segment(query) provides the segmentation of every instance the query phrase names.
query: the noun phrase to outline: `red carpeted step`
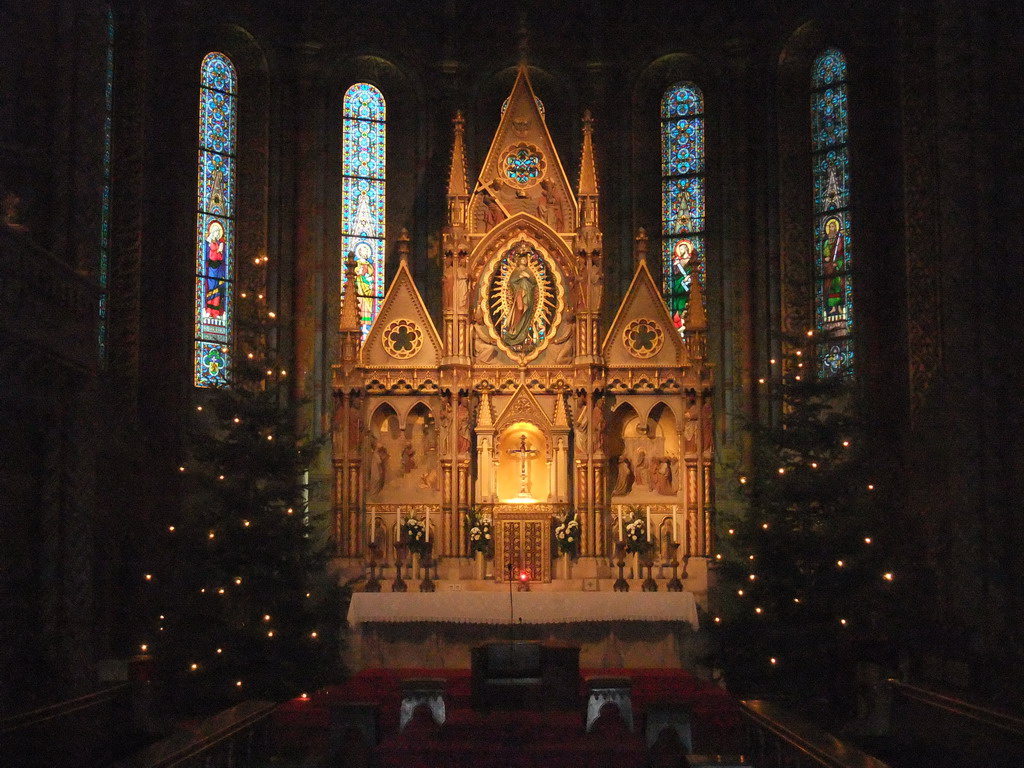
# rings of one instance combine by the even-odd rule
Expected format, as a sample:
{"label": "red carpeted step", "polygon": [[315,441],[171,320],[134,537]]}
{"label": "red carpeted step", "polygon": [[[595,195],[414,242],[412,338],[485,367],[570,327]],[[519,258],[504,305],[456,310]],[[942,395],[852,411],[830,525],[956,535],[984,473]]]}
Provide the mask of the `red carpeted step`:
{"label": "red carpeted step", "polygon": [[[581,671],[580,706],[577,712],[496,711],[483,714],[472,709],[469,670],[404,669],[400,670],[369,669],[359,673],[343,683],[313,694],[308,700],[297,700],[282,705],[275,714],[275,735],[280,741],[313,744],[329,729],[329,709],[331,702],[371,702],[377,704],[380,743],[375,751],[380,765],[407,768],[426,766],[498,768],[527,763],[578,768],[613,766],[620,768],[643,765],[649,760],[643,731],[647,707],[655,703],[685,704],[691,708],[694,750],[719,753],[734,750],[741,733],[738,704],[725,691],[680,669],[590,669]],[[635,733],[628,733],[617,715],[602,716],[592,734],[584,734],[585,679],[592,676],[619,676],[631,678]],[[402,734],[398,730],[402,680],[416,677],[445,678],[446,724],[438,728],[423,709]]]}

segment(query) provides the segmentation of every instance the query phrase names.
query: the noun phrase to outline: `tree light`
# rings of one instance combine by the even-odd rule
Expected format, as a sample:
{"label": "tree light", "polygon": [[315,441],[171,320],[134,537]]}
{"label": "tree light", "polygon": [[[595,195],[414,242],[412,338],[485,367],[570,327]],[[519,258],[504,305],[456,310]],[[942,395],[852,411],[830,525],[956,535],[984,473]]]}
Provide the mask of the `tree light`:
{"label": "tree light", "polygon": [[144,652],[148,651],[148,644],[144,643],[140,645],[140,649],[143,653]]}
{"label": "tree light", "polygon": [[728,533],[729,535],[733,535],[735,534],[735,530],[730,528],[729,530],[728,528]]}
{"label": "tree light", "polygon": [[272,441],[273,439],[273,435],[267,435],[267,439],[268,441]]}
{"label": "tree light", "polygon": [[757,614],[761,614],[763,611],[764,610],[760,607],[756,607],[755,609],[755,613]]}
{"label": "tree light", "polygon": [[778,474],[782,475],[785,474],[785,468],[783,467],[779,467],[778,470]]}
{"label": "tree light", "polygon": [[235,580],[234,579],[236,585],[241,585],[242,583],[242,578],[240,577],[236,577]]}
{"label": "tree light", "polygon": [[314,631],[310,633],[310,637],[314,639],[315,639],[318,637],[318,633],[315,631]]}
{"label": "tree light", "polygon": [[716,616],[715,618],[714,616],[714,622],[717,623],[721,623],[721,617]]}
{"label": "tree light", "polygon": [[809,330],[805,333],[809,337],[813,337],[813,330]]}
{"label": "tree light", "polygon": [[145,580],[147,581],[151,581],[153,577],[152,574],[147,573],[147,574],[144,575]]}
{"label": "tree light", "polygon": [[889,572],[888,572],[883,575],[884,579],[891,582],[893,579],[893,573]]}
{"label": "tree light", "polygon": [[237,681],[236,682],[236,687],[240,687],[242,686],[242,682],[243,681],[239,680]]}
{"label": "tree light", "polygon": [[737,590],[737,592],[738,596],[743,596],[744,594],[744,590],[742,589]]}
{"label": "tree light", "polygon": [[874,485],[872,484],[868,484],[867,487],[868,490],[874,490]]}
{"label": "tree light", "polygon": [[844,565],[845,565],[843,560],[837,560],[837,567],[844,567]]}
{"label": "tree light", "polygon": [[771,657],[770,659],[770,663],[773,665],[775,665],[777,664],[777,660],[775,657]]}
{"label": "tree light", "polygon": [[274,637],[274,632],[273,630],[269,630],[267,634],[269,638],[270,637]]}
{"label": "tree light", "polygon": [[225,480],[225,476],[223,475],[219,475],[218,478],[218,480],[222,481]]}
{"label": "tree light", "polygon": [[845,440],[842,442],[842,446],[844,447],[848,447],[850,446],[850,442],[849,440]]}
{"label": "tree light", "polygon": [[721,553],[719,553],[715,555],[716,559],[716,560],[720,561],[722,560],[722,556]]}
{"label": "tree light", "polygon": [[816,462],[811,462],[811,467],[815,469],[818,468],[818,463]]}
{"label": "tree light", "polygon": [[216,651],[217,654],[222,654],[223,650],[222,648],[217,648]]}
{"label": "tree light", "polygon": [[276,318],[276,313],[271,311],[272,312],[268,312],[268,316],[272,319]]}
{"label": "tree light", "polygon": [[271,616],[269,614],[265,614],[263,617],[263,619],[265,622],[269,622],[271,620]]}
{"label": "tree light", "polygon": [[747,483],[747,479],[746,476],[742,476],[738,479],[741,484],[745,484]]}
{"label": "tree light", "polygon": [[183,466],[179,466],[179,472],[185,472],[185,467]]}
{"label": "tree light", "polygon": [[196,671],[198,669],[198,665],[197,663],[193,663],[189,666],[192,671]]}
{"label": "tree light", "polygon": [[866,544],[870,544],[873,542],[872,541],[871,537],[865,537],[864,539],[864,543]]}
{"label": "tree light", "polygon": [[215,532],[211,530],[210,532],[209,530],[208,537],[210,539],[214,539],[215,537]]}
{"label": "tree light", "polygon": [[844,617],[843,619],[840,619],[840,623],[842,626],[846,626],[847,625],[847,621]]}
{"label": "tree light", "polygon": [[226,592],[225,588],[221,587],[218,590],[218,594],[224,595]]}
{"label": "tree light", "polygon": [[174,525],[170,525],[169,527],[168,525],[168,531],[173,533],[174,531],[175,533],[176,528]]}
{"label": "tree light", "polygon": [[202,410],[203,412],[203,406],[200,405],[196,407],[196,410],[201,412]]}
{"label": "tree light", "polygon": [[250,527],[250,523],[251,524],[249,520],[244,520],[243,522],[243,526],[246,527]]}
{"label": "tree light", "polygon": [[764,379],[763,377],[758,379],[759,384],[764,384],[765,382],[765,377]]}
{"label": "tree light", "polygon": [[766,522],[762,524],[762,529],[766,530],[769,528],[769,524]]}
{"label": "tree light", "polygon": [[757,577],[756,574],[751,573],[748,578],[749,578],[750,581],[755,581]]}

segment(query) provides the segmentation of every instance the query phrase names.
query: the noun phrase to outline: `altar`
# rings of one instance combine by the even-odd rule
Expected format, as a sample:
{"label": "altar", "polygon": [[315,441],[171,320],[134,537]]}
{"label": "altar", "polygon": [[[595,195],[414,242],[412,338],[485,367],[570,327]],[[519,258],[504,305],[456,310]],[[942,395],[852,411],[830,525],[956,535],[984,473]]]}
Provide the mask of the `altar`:
{"label": "altar", "polygon": [[699,624],[696,603],[692,593],[594,592],[514,592],[490,591],[486,592],[388,593],[354,593],[348,611],[352,665],[357,669],[370,667],[470,669],[470,649],[488,642],[521,641],[573,644],[580,647],[580,665],[585,668],[674,668],[693,667],[693,636]]}

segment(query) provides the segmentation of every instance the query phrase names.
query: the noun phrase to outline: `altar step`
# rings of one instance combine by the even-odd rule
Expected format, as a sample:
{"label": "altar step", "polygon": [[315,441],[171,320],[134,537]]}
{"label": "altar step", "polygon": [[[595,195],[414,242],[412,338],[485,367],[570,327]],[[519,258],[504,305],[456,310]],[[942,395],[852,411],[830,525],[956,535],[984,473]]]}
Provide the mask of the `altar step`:
{"label": "altar step", "polygon": [[[683,752],[680,744],[664,739],[651,750],[645,731],[648,712],[656,705],[684,705],[690,710],[694,753],[735,754],[742,739],[739,705],[721,689],[679,669],[588,669],[581,672],[579,707],[569,711],[544,711],[524,710],[477,712],[472,708],[469,670],[406,669],[398,670],[363,670],[343,684],[282,705],[275,716],[275,742],[286,751],[344,752],[350,756],[339,765],[359,765],[364,758],[383,768],[426,768],[441,767],[506,768],[511,765],[537,765],[579,768],[613,766],[676,765]],[[635,728],[631,734],[613,709],[604,713],[590,734],[585,732],[586,677],[630,677]],[[445,679],[446,723],[437,727],[422,706],[404,731],[398,732],[402,679],[427,677]],[[360,748],[350,740],[340,745],[339,734],[331,735],[331,709],[357,703],[365,704],[373,716],[376,743],[359,758]]]}

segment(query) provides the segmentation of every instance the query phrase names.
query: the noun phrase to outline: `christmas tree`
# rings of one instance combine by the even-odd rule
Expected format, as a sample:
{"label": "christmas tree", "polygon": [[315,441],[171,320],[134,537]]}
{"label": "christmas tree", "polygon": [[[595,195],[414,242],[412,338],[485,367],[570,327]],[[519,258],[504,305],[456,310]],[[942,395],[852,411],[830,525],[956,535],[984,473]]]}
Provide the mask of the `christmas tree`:
{"label": "christmas tree", "polygon": [[772,423],[755,430],[754,464],[735,478],[748,504],[744,513],[724,522],[719,538],[719,586],[714,621],[721,638],[721,661],[731,688],[742,695],[773,698],[795,708],[813,711],[819,720],[853,715],[856,665],[869,661],[894,670],[901,654],[914,643],[924,597],[916,526],[900,511],[896,457],[878,449],[864,420],[855,379],[849,375],[819,377],[799,350],[781,367],[785,372],[762,386],[774,386],[779,415]]}
{"label": "christmas tree", "polygon": [[303,477],[319,444],[297,434],[297,405],[288,395],[288,374],[266,342],[270,329],[254,325],[251,319],[232,363],[230,386],[199,392],[189,439],[190,457],[179,468],[184,485],[184,507],[179,521],[165,527],[162,573],[157,574],[150,648],[173,704],[179,711],[206,714],[245,699],[260,698],[278,700],[315,689],[337,675],[341,597],[325,571],[327,552],[318,522],[310,516]]}

